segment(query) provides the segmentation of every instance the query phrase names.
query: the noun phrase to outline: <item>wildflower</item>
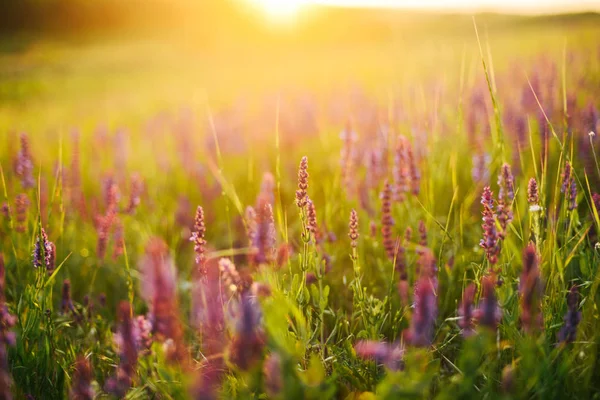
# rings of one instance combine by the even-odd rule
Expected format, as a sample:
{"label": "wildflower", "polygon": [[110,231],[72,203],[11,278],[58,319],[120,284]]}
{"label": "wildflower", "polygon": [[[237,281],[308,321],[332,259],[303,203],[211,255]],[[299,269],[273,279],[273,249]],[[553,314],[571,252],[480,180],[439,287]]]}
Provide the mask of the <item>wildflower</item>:
{"label": "wildflower", "polygon": [[275,196],[274,192],[275,188],[275,179],[271,173],[265,172],[262,179],[260,188],[260,192],[257,198],[256,205],[257,208],[260,208],[261,204],[266,203],[270,204],[272,207],[275,203]]}
{"label": "wildflower", "polygon": [[577,204],[576,200],[577,196],[577,188],[575,180],[574,179],[571,183],[570,188],[568,195],[569,195],[569,200],[568,209],[571,211],[577,208]]}
{"label": "wildflower", "polygon": [[489,187],[485,187],[482,194],[481,201],[483,208],[482,214],[483,216],[483,222],[482,227],[484,231],[483,238],[480,242],[480,246],[484,249],[489,262],[493,265],[497,263],[500,249],[499,246],[499,240],[495,220],[493,205],[493,194]]}
{"label": "wildflower", "polygon": [[537,205],[539,202],[539,195],[538,186],[537,182],[535,178],[530,178],[528,185],[528,201],[530,205]]}
{"label": "wildflower", "polygon": [[260,311],[256,302],[251,299],[248,295],[243,295],[239,303],[236,331],[231,341],[229,351],[229,360],[242,370],[248,371],[258,360],[261,356],[263,351],[265,340],[264,334],[259,325],[260,315]]}
{"label": "wildflower", "polygon": [[420,219],[418,228],[419,234],[419,245],[423,247],[427,247],[427,229],[424,221]]}
{"label": "wildflower", "polygon": [[422,276],[415,284],[415,296],[414,313],[412,317],[410,327],[407,336],[408,342],[418,347],[428,346],[432,343],[436,318],[437,318],[437,301],[432,280],[428,277]]}
{"label": "wildflower", "polygon": [[99,258],[103,259],[105,255],[110,231],[116,218],[117,212],[117,205],[119,196],[118,187],[110,178],[105,185],[105,198],[107,205],[104,215],[98,215],[96,218],[97,231],[98,235],[97,252]]}
{"label": "wildflower", "polygon": [[279,245],[279,246],[276,253],[276,265],[280,268],[288,262],[292,253],[293,253],[293,249],[291,245],[286,243],[283,243]]}
{"label": "wildflower", "polygon": [[410,226],[407,226],[404,233],[404,239],[407,243],[412,241],[413,230],[412,229]]}
{"label": "wildflower", "polygon": [[131,306],[128,302],[124,301],[119,304],[118,313],[120,321],[118,332],[120,339],[119,353],[120,359],[115,376],[109,378],[105,385],[106,392],[110,393],[120,398],[124,397],[127,392],[132,385],[136,372],[138,357],[134,333],[134,325],[131,316]]}
{"label": "wildflower", "polygon": [[7,346],[14,346],[16,342],[16,335],[9,330],[15,325],[17,321],[15,317],[9,313],[5,296],[5,268],[3,255],[0,252],[0,398],[10,400],[12,397],[10,387],[12,383],[11,372],[9,368],[8,361]]}
{"label": "wildflower", "polygon": [[411,189],[413,195],[418,196],[420,192],[420,186],[421,176],[414,157],[413,150],[412,146],[409,146],[407,150],[408,160],[410,173]]}
{"label": "wildflower", "polygon": [[274,398],[282,391],[283,387],[282,365],[281,358],[277,353],[271,353],[265,360],[263,367],[263,373],[265,382],[265,386],[267,394],[270,398]]}
{"label": "wildflower", "polygon": [[459,325],[462,329],[462,333],[464,337],[468,337],[474,334],[474,327],[475,327],[473,318],[474,316],[474,303],[476,288],[475,284],[471,283],[464,291],[462,301],[459,308],[458,313],[460,318]]}
{"label": "wildflower", "polygon": [[73,375],[71,388],[69,394],[69,400],[92,400],[95,395],[92,385],[93,377],[93,370],[88,360],[82,356],[78,356],[75,366],[75,371]]}
{"label": "wildflower", "polygon": [[499,191],[498,196],[498,206],[496,212],[496,217],[501,228],[500,232],[497,233],[500,240],[503,240],[506,236],[508,224],[512,221],[513,215],[511,209],[511,205],[514,198],[514,179],[509,164],[504,164],[498,178]]}
{"label": "wildflower", "polygon": [[120,219],[116,219],[115,226],[113,233],[114,246],[113,253],[113,260],[115,260],[119,257],[124,254],[124,245],[125,247],[124,238],[124,231],[123,224]]}
{"label": "wildflower", "polygon": [[300,163],[298,173],[298,189],[296,192],[296,203],[299,208],[304,208],[307,202],[307,198],[308,180],[309,176],[308,171],[308,161],[306,156],[303,156]]}
{"label": "wildflower", "polygon": [[406,194],[409,190],[410,181],[408,160],[407,151],[408,144],[406,139],[403,136],[399,136],[394,158],[394,200],[401,202],[405,200]]}
{"label": "wildflower", "polygon": [[482,281],[482,293],[478,307],[474,312],[474,316],[480,325],[496,330],[501,319],[502,313],[497,300],[495,292],[496,280],[494,274],[483,276]]}
{"label": "wildflower", "polygon": [[33,255],[33,267],[38,268],[44,266],[50,274],[54,270],[55,258],[55,247],[53,243],[48,240],[48,237],[43,227],[40,234],[36,239]]}
{"label": "wildflower", "polygon": [[372,341],[368,340],[358,342],[354,347],[355,350],[358,356],[364,359],[372,359],[378,364],[382,364],[392,371],[398,371],[403,369],[403,357],[405,350],[400,344],[389,344],[384,342]]}
{"label": "wildflower", "polygon": [[169,256],[166,244],[161,239],[152,238],[147,245],[145,255],[141,260],[140,269],[142,273],[142,297],[149,303],[154,336],[159,342],[164,342],[168,339],[173,340],[173,347],[169,348],[167,356],[170,361],[180,360],[184,357],[183,334],[177,313],[178,313],[177,295],[176,286],[177,282],[175,265]]}
{"label": "wildflower", "polygon": [[20,193],[22,194],[17,195],[15,199],[16,218],[17,224],[16,230],[19,232],[25,232],[26,229],[27,213],[30,202],[28,196],[24,193]]}
{"label": "wildflower", "polygon": [[263,298],[266,297],[270,297],[272,292],[271,288],[268,284],[260,282],[253,282],[250,288],[250,293],[255,297]]}
{"label": "wildflower", "polygon": [[141,202],[141,196],[143,192],[144,188],[144,183],[142,179],[138,174],[134,174],[131,178],[130,188],[130,194],[129,203],[126,209],[126,213],[133,214]]}
{"label": "wildflower", "polygon": [[577,188],[571,163],[566,160],[564,169],[562,174],[562,178],[561,193],[564,193],[568,201],[568,208],[570,211],[574,210],[577,206],[576,200],[577,194]]}
{"label": "wildflower", "polygon": [[342,132],[340,136],[343,141],[340,157],[341,173],[341,178],[345,188],[349,196],[352,197],[355,192],[354,165],[355,153],[355,143],[357,139],[357,135],[352,129],[349,122],[346,127]]}
{"label": "wildflower", "polygon": [[394,260],[396,255],[395,242],[393,238],[393,232],[394,220],[392,216],[391,206],[392,194],[392,186],[386,181],[384,185],[384,188],[381,194],[382,204],[382,227],[383,245],[387,255],[390,260]]}
{"label": "wildflower", "polygon": [[221,273],[223,285],[228,290],[230,295],[235,296],[241,292],[242,288],[242,284],[240,276],[235,266],[232,261],[226,258],[221,258],[219,261],[219,269]]}
{"label": "wildflower", "polygon": [[18,154],[15,169],[16,176],[20,178],[23,189],[27,189],[35,187],[35,180],[33,176],[33,164],[28,138],[26,134],[22,133],[20,136],[21,145],[21,149]]}
{"label": "wildflower", "polygon": [[372,220],[370,220],[369,224],[369,228],[370,236],[373,237],[377,236],[378,230],[378,228],[376,222]]}
{"label": "wildflower", "polygon": [[356,210],[352,209],[350,214],[349,231],[348,235],[351,240],[351,248],[356,249],[358,242],[359,234],[358,230],[359,226],[358,216]]}
{"label": "wildflower", "polygon": [[489,155],[481,152],[478,152],[473,155],[473,159],[472,178],[474,182],[481,183],[489,181],[489,167],[490,159]]}
{"label": "wildflower", "polygon": [[196,212],[194,223],[194,229],[190,238],[190,241],[194,242],[194,250],[196,253],[195,261],[197,265],[197,269],[200,275],[201,276],[205,276],[206,272],[204,264],[206,260],[205,250],[206,242],[205,237],[206,229],[205,225],[204,212],[202,207],[198,205]]}
{"label": "wildflower", "polygon": [[310,233],[315,243],[320,243],[322,238],[318,225],[317,220],[316,209],[311,199],[307,197],[306,203],[307,207],[307,229]]}
{"label": "wildflower", "polygon": [[581,314],[578,310],[579,298],[579,294],[576,286],[574,284],[567,295],[567,304],[568,310],[564,317],[564,324],[558,334],[559,341],[563,343],[572,343],[576,338],[577,328],[581,320]]}
{"label": "wildflower", "polygon": [[523,268],[520,279],[519,290],[521,298],[520,302],[521,310],[521,322],[525,331],[530,332],[543,327],[543,318],[541,310],[541,303],[542,291],[539,268],[539,261],[536,249],[533,244],[529,244],[526,248],[523,255]]}
{"label": "wildflower", "polygon": [[6,220],[9,221],[11,220],[11,215],[10,206],[8,202],[4,202],[1,207],[0,210],[0,211]]}
{"label": "wildflower", "polygon": [[256,265],[267,264],[271,263],[274,259],[276,242],[276,236],[272,205],[265,201],[260,204],[257,214],[256,212],[254,227],[255,231],[252,238],[252,246],[253,251],[252,264]]}
{"label": "wildflower", "polygon": [[503,201],[508,204],[514,200],[514,178],[509,164],[506,163],[502,165],[501,171],[498,177],[498,182],[499,188],[498,197],[499,201]]}
{"label": "wildflower", "polygon": [[72,301],[71,294],[71,285],[70,280],[67,279],[63,281],[62,291],[61,312],[65,314],[70,311],[75,313],[75,308]]}

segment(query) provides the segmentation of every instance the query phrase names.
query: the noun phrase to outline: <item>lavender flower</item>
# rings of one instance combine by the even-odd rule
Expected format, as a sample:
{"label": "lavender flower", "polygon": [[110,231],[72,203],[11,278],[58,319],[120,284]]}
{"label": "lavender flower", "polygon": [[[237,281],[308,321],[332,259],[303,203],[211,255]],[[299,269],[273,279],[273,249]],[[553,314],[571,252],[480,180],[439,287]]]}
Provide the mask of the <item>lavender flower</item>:
{"label": "lavender flower", "polygon": [[33,176],[33,163],[30,150],[29,142],[26,134],[22,133],[20,136],[21,145],[21,149],[18,154],[16,163],[15,168],[15,172],[17,176],[21,180],[22,188],[27,189],[35,187],[35,180]]}
{"label": "lavender flower", "polygon": [[575,180],[574,179],[571,183],[570,188],[568,195],[569,202],[568,207],[568,208],[571,212],[577,208],[577,200],[576,202],[577,194],[577,188]]}
{"label": "lavender flower", "polygon": [[564,324],[558,334],[558,340],[563,343],[572,343],[576,338],[577,328],[581,320],[581,312],[578,311],[579,299],[579,294],[576,286],[574,284],[567,295],[567,305],[568,309],[564,319]]}
{"label": "lavender flower", "polygon": [[108,179],[105,183],[105,199],[107,206],[104,215],[99,215],[96,217],[97,223],[98,243],[97,241],[97,253],[99,258],[103,259],[105,255],[110,231],[117,216],[117,207],[119,196],[118,186],[112,179]]}
{"label": "lavender flower", "polygon": [[398,371],[403,369],[403,357],[405,350],[400,344],[389,344],[384,342],[372,341],[361,341],[356,344],[354,348],[358,356],[364,359],[372,359],[378,364],[382,364],[392,371]]}
{"label": "lavender flower", "polygon": [[322,240],[322,236],[318,226],[316,211],[315,206],[311,199],[307,197],[306,203],[307,211],[307,229],[310,233],[315,244],[319,244]]}
{"label": "lavender flower", "polygon": [[394,200],[400,202],[404,201],[409,190],[410,181],[408,160],[407,151],[408,144],[406,139],[402,136],[399,136],[397,144],[394,159]]}
{"label": "lavender flower", "polygon": [[348,235],[351,241],[351,247],[356,250],[358,243],[359,233],[358,231],[359,227],[359,223],[358,216],[356,210],[352,209],[350,214],[349,231]]}
{"label": "lavender flower", "polygon": [[283,243],[279,245],[279,246],[276,253],[276,266],[280,268],[288,262],[292,253],[293,253],[293,249],[291,245],[286,243]]}
{"label": "lavender flower", "polygon": [[151,238],[146,247],[146,252],[140,263],[140,269],[142,273],[142,297],[149,303],[154,337],[161,342],[165,342],[170,339],[171,346],[167,349],[167,358],[171,361],[179,361],[185,357],[185,351],[183,343],[183,333],[178,316],[176,268],[168,253],[167,245],[159,238]]}
{"label": "lavender flower", "polygon": [[308,168],[308,161],[306,156],[303,156],[300,163],[298,173],[298,189],[296,192],[296,203],[299,208],[305,208],[307,201],[308,177],[309,179]]}
{"label": "lavender flower", "polygon": [[508,224],[512,221],[513,216],[511,208],[512,201],[514,200],[514,179],[509,164],[504,164],[498,177],[499,194],[498,195],[498,205],[496,213],[496,217],[500,225],[501,229],[498,233],[499,240],[503,240],[506,236]]}
{"label": "lavender flower", "polygon": [[206,242],[205,237],[206,229],[205,225],[204,212],[202,207],[198,205],[196,212],[194,223],[194,229],[190,238],[190,241],[194,242],[194,250],[196,253],[195,261],[197,265],[197,270],[200,276],[205,276],[206,272],[204,264],[206,260],[205,250]]}
{"label": "lavender flower", "polygon": [[47,269],[48,273],[51,273],[54,269],[55,251],[55,247],[53,243],[48,240],[48,237],[43,227],[40,234],[36,239],[33,254],[33,265],[35,268],[39,268],[43,266]]}
{"label": "lavender flower", "polygon": [[495,292],[495,288],[497,280],[493,273],[482,277],[482,293],[478,307],[473,314],[479,325],[480,325],[496,330],[501,319],[502,315],[502,311],[499,306]]}
{"label": "lavender flower", "polygon": [[409,167],[410,174],[411,188],[412,193],[414,196],[418,196],[420,192],[420,186],[421,176],[418,168],[416,162],[413,152],[412,146],[408,146],[407,152]]}
{"label": "lavender flower", "polygon": [[25,232],[26,230],[27,214],[30,203],[28,196],[24,193],[20,193],[22,194],[17,195],[15,199],[16,218],[17,224],[16,230],[19,232]]}
{"label": "lavender flower", "polygon": [[539,267],[539,261],[536,249],[533,244],[529,244],[524,251],[523,256],[523,268],[520,279],[519,290],[521,298],[520,302],[521,310],[521,322],[523,327],[526,332],[530,333],[537,329],[543,328],[543,318],[541,310],[541,305],[542,291]]}
{"label": "lavender flower", "polygon": [[93,377],[93,370],[88,360],[82,356],[78,356],[75,366],[75,371],[73,375],[71,388],[69,394],[69,400],[92,400],[95,395],[92,385]]}
{"label": "lavender flower", "polygon": [[237,270],[235,265],[229,259],[225,258],[221,258],[219,261],[219,269],[221,273],[222,280],[224,288],[229,291],[230,296],[236,296],[241,293],[243,287],[241,278]]}
{"label": "lavender flower", "polygon": [[259,206],[255,221],[256,231],[254,236],[252,239],[252,246],[256,251],[252,260],[255,265],[269,264],[274,260],[276,241],[276,234],[272,206],[264,200]]}
{"label": "lavender flower", "polygon": [[473,160],[472,177],[473,181],[477,183],[481,183],[489,181],[489,170],[490,156],[482,152],[476,152],[473,156]]}
{"label": "lavender flower", "polygon": [[355,192],[354,164],[355,156],[355,143],[357,139],[357,135],[352,129],[349,122],[340,136],[343,141],[340,157],[341,174],[342,181],[347,192],[347,193],[351,198]]}
{"label": "lavender flower", "polygon": [[240,300],[237,319],[236,331],[231,341],[229,349],[229,360],[242,370],[249,370],[261,358],[264,346],[265,340],[264,334],[259,324],[260,320],[260,311],[257,303],[251,299],[248,295],[244,295]]}
{"label": "lavender flower", "polygon": [[6,220],[9,221],[11,220],[11,213],[10,206],[8,202],[4,202],[0,208],[0,211]]}
{"label": "lavender flower", "polygon": [[511,203],[514,199],[514,178],[509,164],[506,163],[502,165],[501,171],[498,177],[498,184],[499,188],[498,199],[499,201],[503,201],[507,204]]}
{"label": "lavender flower", "polygon": [[570,187],[571,182],[573,178],[572,175],[572,166],[570,162],[566,160],[565,164],[564,169],[561,175],[562,178],[561,193],[567,193],[567,192]]}
{"label": "lavender flower", "polygon": [[428,346],[432,343],[436,318],[438,310],[437,301],[433,282],[430,278],[423,276],[415,283],[415,297],[414,312],[411,321],[410,327],[406,337],[410,344],[421,347]]}
{"label": "lavender flower", "polygon": [[276,353],[271,353],[265,360],[263,367],[263,373],[265,382],[265,386],[267,394],[270,398],[274,398],[282,391],[283,387],[282,364],[281,357]]}
{"label": "lavender flower", "polygon": [[265,172],[262,179],[260,188],[260,192],[257,199],[256,206],[258,208],[260,208],[261,204],[265,202],[273,206],[275,203],[275,196],[274,192],[275,188],[275,179],[273,175],[269,172]]}
{"label": "lavender flower", "polygon": [[125,243],[124,240],[124,229],[123,224],[120,219],[116,218],[114,225],[113,237],[114,245],[113,254],[112,256],[114,261],[119,257],[124,254]]}
{"label": "lavender flower", "polygon": [[539,195],[538,184],[535,178],[530,178],[528,185],[528,201],[531,206],[538,205],[539,201]]}
{"label": "lavender flower", "polygon": [[420,219],[418,228],[419,234],[419,245],[423,247],[427,247],[427,229],[424,221]]}
{"label": "lavender flower", "polygon": [[131,186],[130,194],[129,203],[125,211],[130,214],[133,214],[141,202],[141,196],[144,190],[144,182],[142,178],[138,174],[134,174],[131,178],[130,188]]}
{"label": "lavender flower", "polygon": [[11,374],[8,363],[7,346],[14,346],[16,342],[16,335],[9,330],[16,324],[17,320],[14,316],[9,313],[5,296],[5,287],[6,283],[5,278],[5,268],[3,255],[0,252],[0,398],[8,400],[12,399],[10,388],[12,381]]}
{"label": "lavender flower", "polygon": [[390,260],[394,260],[396,253],[396,247],[393,235],[394,220],[392,216],[391,204],[392,198],[392,186],[386,181],[381,195],[382,205],[382,228],[381,228],[383,239],[383,246],[387,256]]}
{"label": "lavender flower", "polygon": [[499,246],[499,240],[495,221],[495,217],[493,207],[493,194],[489,187],[485,187],[482,194],[481,201],[483,208],[482,214],[483,216],[483,222],[482,226],[483,230],[483,238],[480,242],[480,246],[484,249],[489,262],[493,265],[497,263],[500,249]]}
{"label": "lavender flower", "polygon": [[119,353],[120,359],[116,374],[112,377],[108,379],[105,385],[105,391],[114,395],[120,398],[124,397],[131,386],[135,377],[138,358],[138,353],[135,340],[134,331],[134,325],[131,316],[131,306],[128,302],[124,301],[119,304],[118,313],[120,321],[118,332],[120,339]]}
{"label": "lavender flower", "polygon": [[573,169],[571,163],[566,160],[564,169],[562,174],[562,178],[561,193],[564,193],[568,202],[568,208],[570,211],[574,210],[577,206],[576,198],[577,196],[577,187],[575,182]]}
{"label": "lavender flower", "polygon": [[475,284],[471,283],[464,291],[462,301],[459,308],[458,313],[460,319],[458,324],[462,329],[462,333],[464,337],[469,337],[475,333],[474,326],[475,328],[474,319],[474,303],[476,288]]}

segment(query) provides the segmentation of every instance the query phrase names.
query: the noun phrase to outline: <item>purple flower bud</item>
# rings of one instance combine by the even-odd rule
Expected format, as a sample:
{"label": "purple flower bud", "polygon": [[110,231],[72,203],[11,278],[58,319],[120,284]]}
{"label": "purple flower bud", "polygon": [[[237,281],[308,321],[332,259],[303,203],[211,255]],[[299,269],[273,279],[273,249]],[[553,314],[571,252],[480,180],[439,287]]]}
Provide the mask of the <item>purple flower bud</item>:
{"label": "purple flower bud", "polygon": [[415,298],[414,311],[409,330],[406,336],[407,341],[413,345],[421,347],[428,346],[432,343],[437,313],[437,300],[433,281],[428,277],[424,276],[415,283]]}
{"label": "purple flower bud", "polygon": [[567,312],[564,317],[564,324],[558,334],[558,340],[563,343],[572,343],[576,338],[577,328],[581,320],[581,314],[578,310],[579,300],[579,294],[576,286],[574,284],[571,288],[567,296]]}

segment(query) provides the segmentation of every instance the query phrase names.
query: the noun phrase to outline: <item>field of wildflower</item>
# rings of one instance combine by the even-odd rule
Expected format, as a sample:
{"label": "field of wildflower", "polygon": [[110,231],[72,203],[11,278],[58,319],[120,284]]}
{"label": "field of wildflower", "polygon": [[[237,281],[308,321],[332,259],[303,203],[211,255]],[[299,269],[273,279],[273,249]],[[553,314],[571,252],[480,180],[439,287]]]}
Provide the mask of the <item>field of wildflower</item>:
{"label": "field of wildflower", "polygon": [[357,43],[334,51],[308,50],[251,61],[239,52],[236,60],[216,50],[207,57],[159,43],[129,45],[51,42],[25,47],[1,45],[0,68],[0,399],[350,399],[600,399],[600,175],[598,131],[600,127],[600,18],[592,15],[581,19],[528,22],[502,29],[506,21],[474,24],[470,18],[458,18],[449,39],[442,28],[417,45],[403,36],[392,44]]}

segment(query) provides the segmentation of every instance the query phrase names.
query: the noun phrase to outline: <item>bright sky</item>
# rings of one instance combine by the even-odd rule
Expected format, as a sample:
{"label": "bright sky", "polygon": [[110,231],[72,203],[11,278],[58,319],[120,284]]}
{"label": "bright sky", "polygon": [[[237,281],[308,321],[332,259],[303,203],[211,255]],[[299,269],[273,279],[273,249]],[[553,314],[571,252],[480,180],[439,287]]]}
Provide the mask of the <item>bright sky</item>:
{"label": "bright sky", "polygon": [[413,9],[459,11],[491,11],[525,13],[539,13],[592,10],[600,11],[600,0],[246,0],[262,8],[266,13],[273,17],[281,18],[294,16],[303,6],[315,4],[356,7],[395,7]]}

